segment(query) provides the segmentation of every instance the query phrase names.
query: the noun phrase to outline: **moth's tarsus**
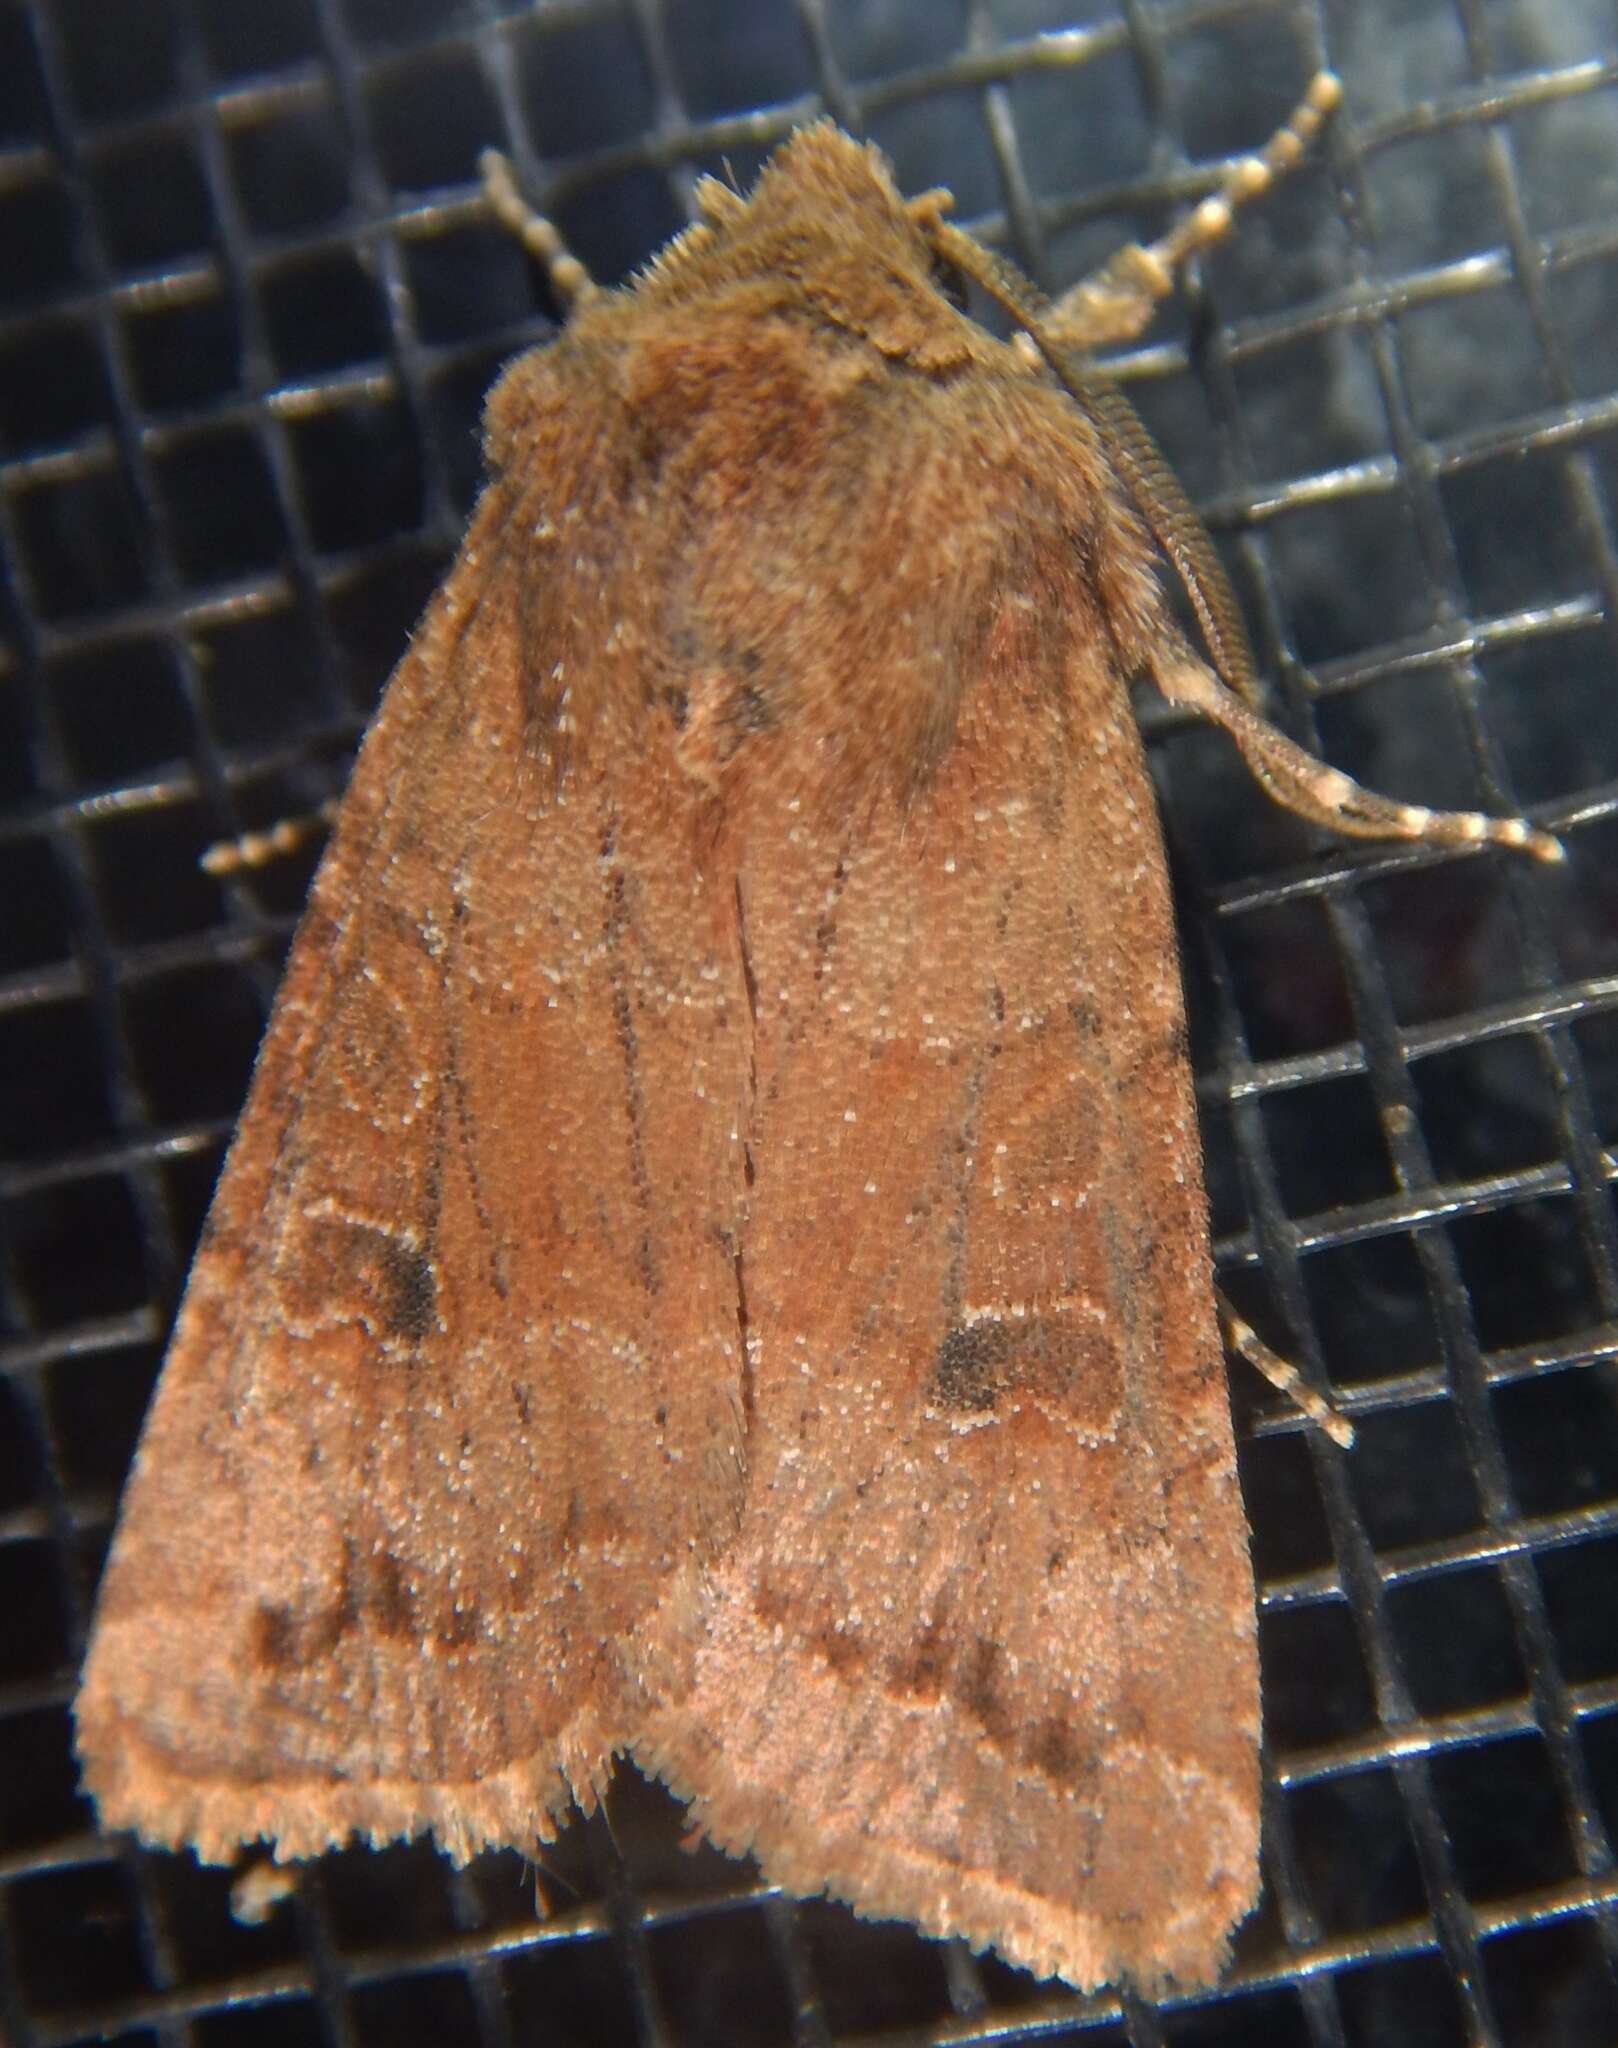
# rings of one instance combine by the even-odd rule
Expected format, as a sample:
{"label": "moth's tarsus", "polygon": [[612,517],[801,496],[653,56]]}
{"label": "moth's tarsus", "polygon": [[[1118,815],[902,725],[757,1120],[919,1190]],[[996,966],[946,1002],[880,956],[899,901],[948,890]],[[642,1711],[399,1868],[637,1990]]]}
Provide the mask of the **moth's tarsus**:
{"label": "moth's tarsus", "polygon": [[1342,1449],[1351,1449],[1356,1435],[1352,1425],[1327,1398],[1316,1391],[1304,1380],[1297,1367],[1267,1346],[1235,1308],[1222,1288],[1215,1291],[1226,1346],[1255,1368]]}
{"label": "moth's tarsus", "polygon": [[267,866],[294,853],[324,834],[335,820],[339,807],[337,800],[328,800],[313,812],[279,820],[264,831],[243,833],[235,839],[213,843],[201,856],[200,865],[209,875],[224,877]]}

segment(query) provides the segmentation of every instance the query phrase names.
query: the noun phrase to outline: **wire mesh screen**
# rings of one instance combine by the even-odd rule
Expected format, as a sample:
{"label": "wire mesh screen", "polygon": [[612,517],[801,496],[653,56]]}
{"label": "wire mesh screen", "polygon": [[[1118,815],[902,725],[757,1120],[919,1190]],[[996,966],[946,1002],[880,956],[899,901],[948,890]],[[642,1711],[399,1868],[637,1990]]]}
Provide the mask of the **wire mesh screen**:
{"label": "wire mesh screen", "polygon": [[[1553,2044],[1618,2035],[1618,1217],[1618,555],[1613,538],[1618,419],[1618,25],[1604,0],[749,0],[142,0],[0,0],[0,1993],[6,2042],[948,2043],[1035,2041]],[[1313,161],[1257,208],[1123,369],[1233,569],[1280,722],[1368,784],[1414,802],[1532,812],[1566,840],[1568,865],[1331,846],[1263,801],[1222,739],[1143,704],[1174,864],[1219,1263],[1239,1301],[1354,1414],[1360,1442],[1344,1456],[1236,1374],[1242,1475],[1260,1581],[1266,1751],[1265,1890],[1219,1992],[1163,2005],[1073,1995],[903,1929],[772,1895],[747,1865],[683,1848],[680,1809],[632,1774],[533,1871],[508,1853],[455,1872],[425,1845],[331,1855],[258,1927],[231,1917],[228,1874],[99,1836],[75,1783],[68,1706],[119,1489],[309,871],[307,859],[221,883],[197,865],[210,841],[308,808],[331,790],[478,488],[480,398],[501,362],[554,330],[544,282],[478,199],[477,153],[497,143],[598,276],[618,280],[687,219],[695,173],[749,178],[776,139],[822,108],[889,151],[907,192],[948,183],[963,218],[1054,288],[1205,189],[1217,164],[1263,139],[1322,61],[1344,74],[1347,102]]]}

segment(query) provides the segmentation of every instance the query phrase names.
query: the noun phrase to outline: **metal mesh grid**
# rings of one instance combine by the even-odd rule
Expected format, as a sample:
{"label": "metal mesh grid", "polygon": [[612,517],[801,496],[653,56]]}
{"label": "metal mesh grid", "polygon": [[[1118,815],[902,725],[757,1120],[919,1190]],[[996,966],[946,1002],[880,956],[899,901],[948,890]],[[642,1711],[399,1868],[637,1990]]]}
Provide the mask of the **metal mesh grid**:
{"label": "metal mesh grid", "polygon": [[[649,0],[142,0],[0,0],[0,2034],[7,2042],[923,2042],[1594,2043],[1618,2032],[1618,1217],[1618,768],[1613,327],[1618,305],[1618,30],[1603,0]],[[99,1838],[75,1787],[66,1708],[116,1496],[302,889],[297,865],[223,888],[195,866],[212,838],[301,809],[327,790],[455,541],[478,476],[476,408],[498,363],[550,331],[540,283],[474,200],[477,150],[501,142],[598,275],[619,276],[683,221],[693,171],[728,164],[744,184],[772,141],[819,106],[890,150],[906,190],[950,183],[966,217],[1053,287],[1202,187],[1209,163],[1262,137],[1323,59],[1344,73],[1348,102],[1315,163],[1261,208],[1129,366],[1135,396],[1227,550],[1282,721],[1368,782],[1414,801],[1535,807],[1568,841],[1569,866],[1330,849],[1266,807],[1216,737],[1147,711],[1175,864],[1220,1264],[1269,1332],[1338,1386],[1361,1429],[1346,1460],[1237,1376],[1243,1474],[1261,1580],[1267,1748],[1266,1892],[1219,1995],[1163,2008],[1075,1998],[901,1930],[768,1896],[743,1865],[678,1852],[678,1810],[633,1777],[546,1861],[547,1919],[517,1858],[488,1857],[458,1876],[424,1847],[330,1857],[262,1930],[231,1921],[224,1875]]]}

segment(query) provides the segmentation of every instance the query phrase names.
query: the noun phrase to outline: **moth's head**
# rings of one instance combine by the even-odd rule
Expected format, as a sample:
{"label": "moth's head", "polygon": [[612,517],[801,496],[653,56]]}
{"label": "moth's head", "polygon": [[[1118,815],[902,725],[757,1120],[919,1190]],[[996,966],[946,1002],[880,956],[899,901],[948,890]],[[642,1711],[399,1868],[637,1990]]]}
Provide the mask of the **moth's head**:
{"label": "moth's head", "polygon": [[660,259],[647,283],[679,292],[773,280],[782,299],[807,300],[823,318],[868,340],[884,354],[929,370],[946,370],[980,358],[995,344],[966,316],[957,271],[940,253],[935,228],[951,203],[946,191],[904,200],[880,151],[847,135],[827,120],[797,131],[775,152],[746,198],[710,178],[697,187],[702,222]]}

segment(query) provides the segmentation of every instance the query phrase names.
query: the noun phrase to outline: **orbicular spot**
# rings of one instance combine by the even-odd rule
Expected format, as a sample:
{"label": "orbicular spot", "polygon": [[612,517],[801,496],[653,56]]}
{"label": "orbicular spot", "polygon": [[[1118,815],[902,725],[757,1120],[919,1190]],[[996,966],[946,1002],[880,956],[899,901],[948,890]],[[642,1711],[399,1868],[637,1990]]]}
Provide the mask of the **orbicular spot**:
{"label": "orbicular spot", "polygon": [[979,1414],[994,1410],[999,1392],[1006,1383],[1006,1373],[1013,1347],[1006,1323],[993,1319],[980,1319],[968,1325],[957,1325],[946,1333],[935,1359],[930,1391],[933,1404],[945,1410],[960,1414]]}
{"label": "orbicular spot", "polygon": [[423,1250],[388,1237],[383,1241],[378,1264],[382,1286],[382,1316],[387,1333],[417,1345],[424,1342],[436,1325],[436,1281],[431,1260]]}
{"label": "orbicular spot", "polygon": [[978,1313],[947,1331],[938,1349],[928,1387],[928,1405],[937,1411],[962,1419],[995,1414],[1011,1400],[1025,1400],[1088,1434],[1104,1432],[1117,1412],[1121,1395],[1121,1365],[1115,1340],[1105,1320],[1082,1306],[1055,1309],[1043,1315]]}
{"label": "orbicular spot", "polygon": [[418,1245],[384,1227],[339,1214],[332,1203],[307,1214],[302,1228],[293,1232],[278,1264],[278,1282],[289,1311],[328,1323],[362,1322],[375,1335],[419,1345],[431,1335],[437,1323],[437,1286],[430,1243]]}

